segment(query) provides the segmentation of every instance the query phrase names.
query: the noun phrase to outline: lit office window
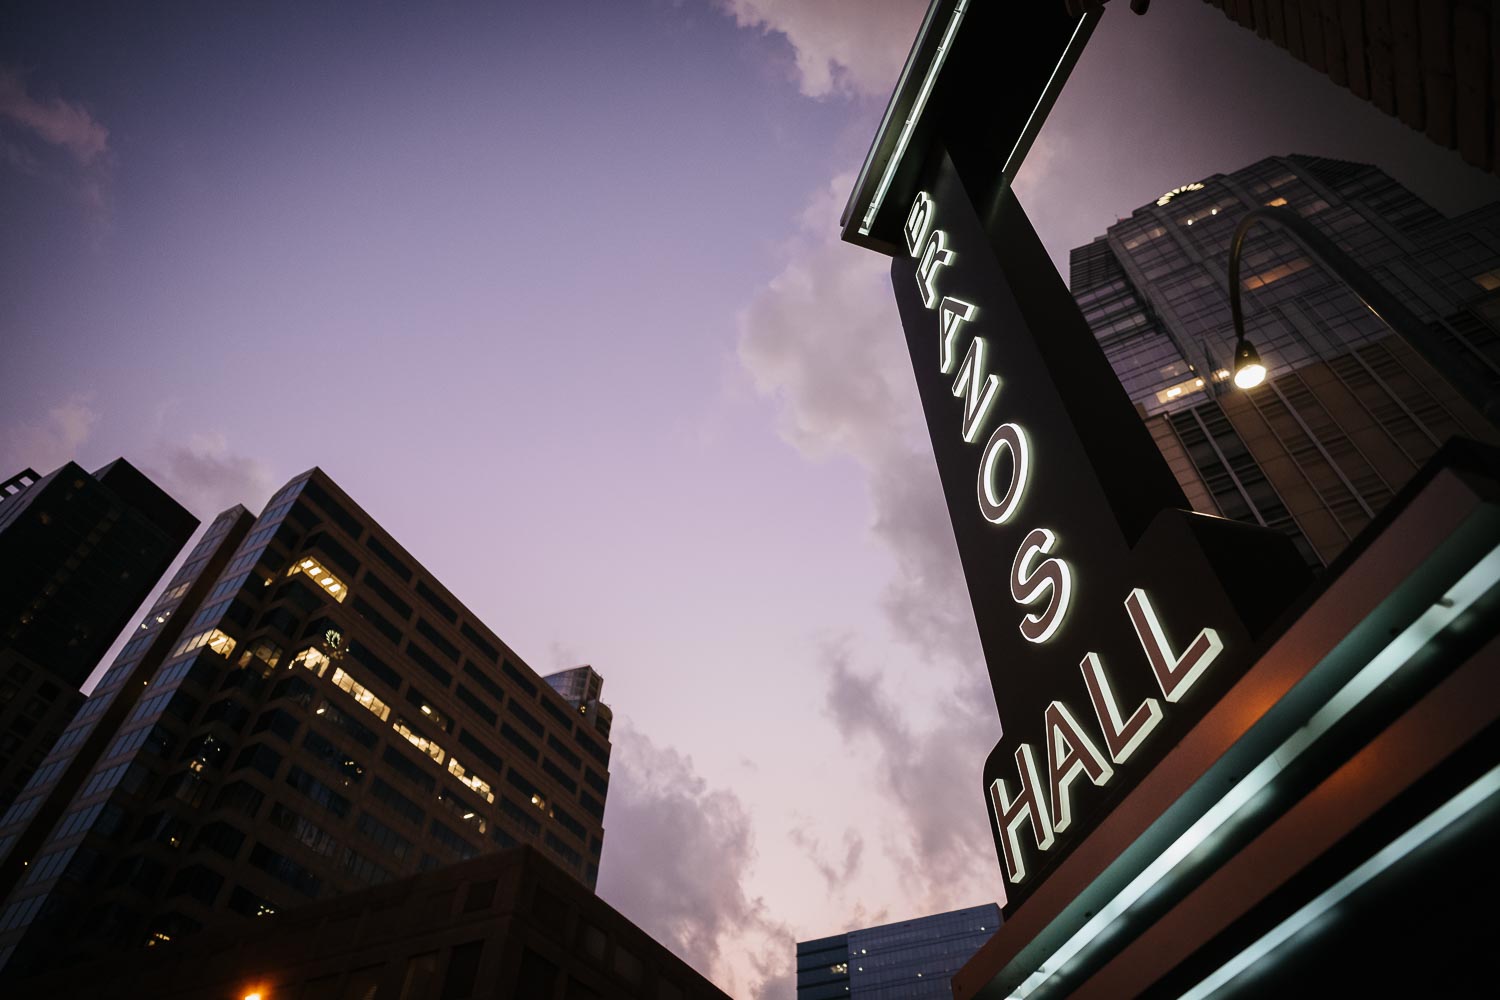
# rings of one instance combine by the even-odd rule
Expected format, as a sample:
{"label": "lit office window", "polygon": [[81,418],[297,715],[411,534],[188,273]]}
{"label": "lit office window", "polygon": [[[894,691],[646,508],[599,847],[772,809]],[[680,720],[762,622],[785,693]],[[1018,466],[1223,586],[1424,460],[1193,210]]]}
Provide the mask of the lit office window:
{"label": "lit office window", "polygon": [[347,586],[314,558],[305,557],[292,565],[287,574],[288,578],[299,573],[304,573],[338,602],[342,603],[347,595]]}
{"label": "lit office window", "polygon": [[441,765],[447,758],[446,752],[436,743],[411,729],[404,718],[398,716],[393,724],[394,729],[409,742]]}
{"label": "lit office window", "polygon": [[489,784],[474,774],[468,773],[455,757],[448,760],[448,770],[469,788],[490,802],[494,803],[494,796]]}
{"label": "lit office window", "polygon": [[1306,257],[1292,260],[1243,279],[1243,286],[1245,290],[1255,290],[1275,282],[1309,267],[1312,262]]}
{"label": "lit office window", "polygon": [[236,645],[236,641],[219,629],[214,628],[191,637],[183,642],[174,652],[174,656],[182,654],[206,646],[216,653],[227,658],[231,655]]}
{"label": "lit office window", "polygon": [[242,653],[238,666],[244,667],[250,665],[252,658],[260,660],[269,668],[276,667],[283,653],[282,647],[266,639],[261,639],[256,641]]}
{"label": "lit office window", "polygon": [[1205,383],[1202,378],[1193,378],[1169,387],[1156,393],[1158,403],[1166,403],[1193,393],[1200,392],[1204,389]]}
{"label": "lit office window", "polygon": [[[316,648],[309,647],[296,655],[292,661],[292,665],[300,665],[314,672],[319,676],[323,675],[332,661],[329,657]],[[349,690],[346,686],[345,690]]]}
{"label": "lit office window", "polygon": [[383,721],[388,720],[390,713],[389,707],[366,688],[340,668],[335,668],[332,677],[333,683],[353,696],[357,702],[374,714]]}

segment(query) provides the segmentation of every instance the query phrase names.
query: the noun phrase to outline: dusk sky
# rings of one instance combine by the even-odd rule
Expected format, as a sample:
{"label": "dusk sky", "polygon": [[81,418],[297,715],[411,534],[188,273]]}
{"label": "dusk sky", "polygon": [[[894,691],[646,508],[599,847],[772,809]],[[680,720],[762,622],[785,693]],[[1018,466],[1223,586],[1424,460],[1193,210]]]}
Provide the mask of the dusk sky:
{"label": "dusk sky", "polygon": [[[590,662],[617,717],[599,894],[735,996],[791,997],[794,940],[999,899],[1003,891],[980,793],[980,770],[999,728],[882,257],[837,243],[837,219],[920,20],[926,0],[504,0],[487,4],[7,4],[0,24],[0,474],[128,457],[204,519],[236,501],[254,509],[297,472],[318,464],[539,672]],[[1450,214],[1499,197],[1496,183],[1195,0],[1157,0],[1146,18],[1113,4],[1016,185],[1055,261],[1168,189],[1275,154],[1310,153],[1376,163]]]}

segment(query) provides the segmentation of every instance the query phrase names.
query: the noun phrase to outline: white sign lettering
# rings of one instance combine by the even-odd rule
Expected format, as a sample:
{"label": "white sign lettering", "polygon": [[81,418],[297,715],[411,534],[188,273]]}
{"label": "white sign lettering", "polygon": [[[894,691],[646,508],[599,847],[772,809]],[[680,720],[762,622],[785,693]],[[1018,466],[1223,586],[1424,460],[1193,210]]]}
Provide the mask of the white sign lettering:
{"label": "white sign lettering", "polygon": [[[990,784],[989,795],[1009,881],[1017,884],[1029,876],[1021,830],[1028,825],[1037,851],[1048,851],[1074,821],[1073,803],[1080,777],[1099,788],[1108,784],[1164,719],[1163,702],[1174,705],[1186,695],[1224,648],[1215,630],[1203,627],[1181,653],[1174,652],[1146,592],[1136,587],[1124,600],[1125,609],[1164,701],[1148,696],[1125,717],[1098,653],[1088,651],[1079,664],[1098,730],[1087,730],[1064,702],[1053,700],[1044,711],[1046,781],[1042,777],[1033,745],[1023,742],[1015,748],[1016,788],[1013,793],[1010,779],[998,777]],[[971,445],[980,439],[1000,396],[1001,375],[989,371],[989,342],[975,335],[959,363],[958,343],[980,311],[976,305],[938,290],[941,272],[957,260],[946,233],[937,226],[937,206],[929,193],[920,192],[903,227],[907,249],[916,262],[916,278],[924,307],[938,311],[939,369],[944,374],[956,374],[951,394],[961,401],[960,434]],[[1018,544],[1010,575],[1010,595],[1017,607],[1028,609],[1017,626],[1027,642],[1044,643],[1054,638],[1067,619],[1075,583],[1070,563],[1057,553],[1058,537],[1051,529],[1036,527],[1028,531]],[[995,526],[1009,526],[1025,500],[1033,462],[1029,437],[1019,422],[1000,423],[989,435],[979,459],[976,492],[980,516]],[[1003,476],[1001,458],[1010,455],[1008,479]]]}

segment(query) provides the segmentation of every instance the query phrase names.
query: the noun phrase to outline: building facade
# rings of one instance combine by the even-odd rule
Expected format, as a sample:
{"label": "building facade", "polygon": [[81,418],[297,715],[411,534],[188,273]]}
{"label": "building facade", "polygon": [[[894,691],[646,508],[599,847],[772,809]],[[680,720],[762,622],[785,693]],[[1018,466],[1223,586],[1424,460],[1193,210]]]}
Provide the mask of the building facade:
{"label": "building facade", "polygon": [[133,958],[56,971],[18,987],[14,998],[94,998],[102,978],[113,983],[111,995],[183,1000],[232,1000],[258,994],[265,1000],[299,997],[407,1000],[489,998],[524,1000],[600,1000],[617,996],[657,1000],[726,1000],[728,996],[533,848],[522,846],[256,920],[217,926],[169,947],[138,952]]}
{"label": "building facade", "polygon": [[58,960],[64,952],[172,940],[227,912],[255,916],[523,843],[537,845],[584,885],[594,885],[602,842],[610,744],[325,475],[316,468],[282,487],[257,519],[235,507],[217,518],[16,802],[0,820],[0,958],[8,973]]}
{"label": "building facade", "polygon": [[0,631],[0,813],[9,806],[82,703],[81,686],[199,524],[189,512],[122,458],[91,474],[72,462],[43,477],[28,469],[0,483]]}
{"label": "building facade", "polygon": [[1500,79],[1500,17],[1493,5],[1462,0],[1424,0],[1389,4],[1382,0],[1347,0],[1341,3],[1247,3],[1240,0],[1205,0],[1232,20],[1384,111],[1481,169],[1500,174],[1500,133],[1496,126],[1496,81]]}
{"label": "building facade", "polygon": [[[1330,562],[1439,448],[1454,435],[1496,441],[1495,428],[1412,348],[1408,336],[1433,338],[1455,354],[1483,385],[1500,385],[1500,202],[1448,219],[1375,167],[1311,157],[1271,157],[1227,175],[1217,175],[1170,190],[1071,255],[1071,290],[1104,351],[1195,509],[1283,530],[1313,566]],[[1241,263],[1247,335],[1269,370],[1267,380],[1247,393],[1230,379],[1234,346],[1226,273],[1230,238],[1244,212],[1262,206],[1286,207],[1311,223],[1397,296],[1425,326],[1398,337],[1291,236],[1265,228],[1250,231]]]}
{"label": "building facade", "polygon": [[951,997],[950,979],[996,931],[1002,921],[998,905],[989,904],[853,931],[797,944],[797,1000],[831,1000],[838,997],[859,1000],[915,1000]]}

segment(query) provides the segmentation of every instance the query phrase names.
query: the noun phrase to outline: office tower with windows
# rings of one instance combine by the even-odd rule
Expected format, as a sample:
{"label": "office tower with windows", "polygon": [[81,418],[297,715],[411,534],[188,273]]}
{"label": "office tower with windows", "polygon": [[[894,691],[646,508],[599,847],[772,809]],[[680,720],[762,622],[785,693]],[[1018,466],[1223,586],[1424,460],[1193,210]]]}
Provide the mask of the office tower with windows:
{"label": "office tower with windows", "polygon": [[997,904],[988,904],[849,932],[797,944],[797,1000],[830,1000],[847,997],[856,1000],[915,1000],[951,997],[950,977],[997,931],[1002,918]]}
{"label": "office tower with windows", "polygon": [[13,976],[75,953],[172,939],[226,913],[256,916],[522,843],[532,843],[587,887],[597,879],[610,748],[607,740],[318,469],[288,482],[255,520],[238,507],[219,516],[17,801],[0,820],[0,959]]}
{"label": "office tower with windows", "polygon": [[[1448,219],[1374,167],[1318,157],[1270,157],[1243,169],[1176,187],[1071,254],[1071,291],[1195,509],[1277,528],[1289,534],[1313,566],[1330,562],[1447,439],[1458,435],[1496,442],[1496,430],[1411,344],[1438,343],[1483,387],[1500,385],[1500,202]],[[1247,334],[1270,373],[1262,385],[1245,392],[1232,382],[1234,341],[1227,287],[1228,244],[1241,215],[1260,206],[1283,207],[1307,220],[1403,302],[1421,325],[1396,334],[1285,231],[1256,227],[1247,235],[1241,270]]]}
{"label": "office tower with windows", "polygon": [[122,458],[91,474],[72,462],[43,477],[28,469],[0,483],[0,682],[0,813],[10,804],[84,700],[79,689],[195,529],[199,522],[172,498]]}
{"label": "office tower with windows", "polygon": [[543,680],[580,714],[588,719],[588,726],[605,739],[609,737],[612,724],[612,710],[600,700],[602,692],[603,679],[591,666],[583,665],[544,676]]}

